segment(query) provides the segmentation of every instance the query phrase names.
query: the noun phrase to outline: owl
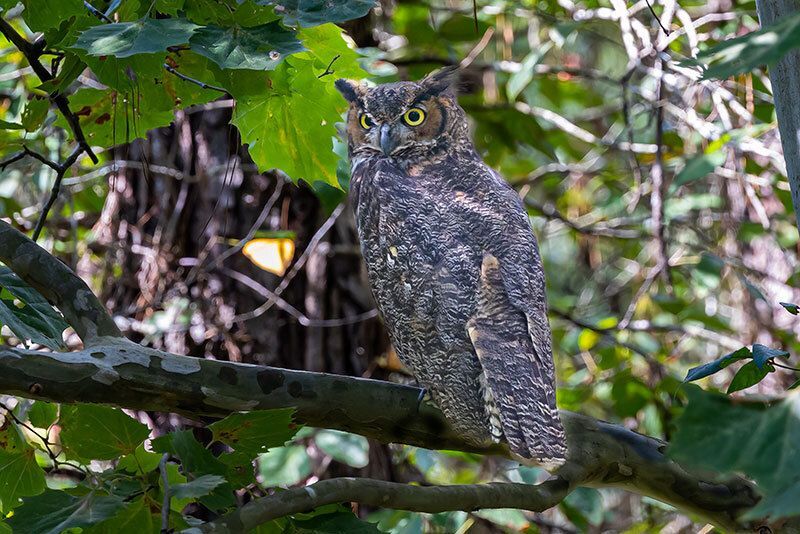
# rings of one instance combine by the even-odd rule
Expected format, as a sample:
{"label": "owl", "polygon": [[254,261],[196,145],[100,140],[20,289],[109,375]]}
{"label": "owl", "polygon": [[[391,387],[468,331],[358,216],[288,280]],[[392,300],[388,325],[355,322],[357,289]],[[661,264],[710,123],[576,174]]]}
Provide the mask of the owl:
{"label": "owl", "polygon": [[547,318],[544,274],[536,242],[520,198],[500,175],[484,163],[473,144],[464,110],[458,105],[454,88],[456,69],[448,68],[436,71],[420,81],[391,83],[371,88],[351,80],[339,79],[335,85],[349,103],[346,132],[351,170],[350,198],[355,212],[360,243],[373,293],[398,355],[459,434],[478,447],[505,440],[513,454],[521,460],[554,467],[564,462],[566,454],[565,437],[556,407],[550,331]]}

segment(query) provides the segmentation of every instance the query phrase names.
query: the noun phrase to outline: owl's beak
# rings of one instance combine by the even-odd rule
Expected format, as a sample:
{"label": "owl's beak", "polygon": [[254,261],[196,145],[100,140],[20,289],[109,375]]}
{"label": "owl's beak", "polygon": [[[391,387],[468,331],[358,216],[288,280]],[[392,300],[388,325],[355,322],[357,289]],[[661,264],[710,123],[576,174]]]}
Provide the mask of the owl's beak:
{"label": "owl's beak", "polygon": [[380,147],[385,156],[389,156],[397,148],[398,144],[397,140],[394,135],[389,124],[384,124],[380,126],[379,139]]}

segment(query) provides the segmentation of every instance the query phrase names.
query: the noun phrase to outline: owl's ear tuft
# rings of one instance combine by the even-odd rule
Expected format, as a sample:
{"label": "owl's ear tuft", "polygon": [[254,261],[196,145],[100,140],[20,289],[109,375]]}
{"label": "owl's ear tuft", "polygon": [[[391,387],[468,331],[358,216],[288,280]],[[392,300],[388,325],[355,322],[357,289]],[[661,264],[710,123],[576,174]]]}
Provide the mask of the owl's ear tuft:
{"label": "owl's ear tuft", "polygon": [[363,87],[359,83],[352,80],[344,79],[337,79],[335,82],[335,87],[343,96],[348,102],[357,102],[363,95],[364,91]]}
{"label": "owl's ear tuft", "polygon": [[418,83],[424,89],[425,93],[432,96],[452,91],[454,91],[458,78],[458,67],[453,65],[444,67],[431,73]]}

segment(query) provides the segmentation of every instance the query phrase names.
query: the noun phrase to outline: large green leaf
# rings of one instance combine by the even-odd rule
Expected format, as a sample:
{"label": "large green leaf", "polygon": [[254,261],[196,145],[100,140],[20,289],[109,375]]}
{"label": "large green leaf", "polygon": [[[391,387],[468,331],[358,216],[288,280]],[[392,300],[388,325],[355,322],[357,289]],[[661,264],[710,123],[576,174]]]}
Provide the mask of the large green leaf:
{"label": "large green leaf", "polygon": [[85,527],[96,524],[113,516],[127,504],[121,498],[101,495],[91,492],[79,497],[73,496],[63,491],[49,490],[41,495],[24,499],[23,505],[16,509],[13,516],[7,520],[15,534],[59,534],[66,530],[77,527]]}
{"label": "large green leaf", "polygon": [[701,379],[714,374],[719,371],[727,367],[733,363],[740,360],[752,357],[751,349],[743,347],[735,351],[713,361],[697,367],[691,368],[688,372],[684,382],[688,382]]}
{"label": "large green leaf", "polygon": [[148,427],[132,418],[120,410],[105,406],[89,404],[62,405],[60,419],[62,444],[69,455],[84,461],[91,460],[111,460],[133,452],[149,435]]}
{"label": "large green leaf", "polygon": [[[20,440],[15,446],[10,447],[0,446],[0,511],[7,512],[16,505],[20,497],[37,495],[45,490],[45,473],[37,463],[34,449]],[[2,432],[16,432],[12,427]],[[0,439],[0,443],[4,443],[5,439]]]}
{"label": "large green leaf", "polygon": [[337,134],[334,125],[340,118],[340,114],[344,109],[344,101],[333,87],[331,77],[319,79],[313,70],[313,62],[296,59],[292,59],[274,73],[272,90],[254,93],[237,100],[232,121],[239,129],[243,142],[249,145],[250,155],[262,171],[275,168],[282,170],[295,179],[303,179],[310,183],[319,180],[338,187],[336,172],[338,158],[333,151],[333,137]]}
{"label": "large green leaf", "polygon": [[366,77],[367,73],[361,68],[358,62],[359,55],[348,43],[341,29],[334,24],[329,23],[314,27],[301,29],[298,34],[307,50],[294,56],[303,59],[312,59],[316,61],[315,66],[322,74],[330,65],[331,76],[358,79]]}
{"label": "large green leaf", "polygon": [[87,51],[90,55],[99,56],[112,56],[123,58],[139,54],[162,52],[169,47],[188,43],[190,38],[198,26],[184,19],[175,18],[157,19],[146,17],[134,22],[104,24],[93,27],[81,33],[74,46]]}
{"label": "large green leaf", "polygon": [[[153,451],[162,453],[167,452],[180,459],[183,471],[199,477],[206,475],[215,475],[226,478],[229,467],[222,462],[196,440],[190,430],[173,432],[152,441]],[[224,482],[215,486],[209,495],[205,495],[199,500],[211,509],[221,509],[234,504],[233,488],[230,483]]]}
{"label": "large green leaf", "polygon": [[55,421],[58,415],[58,405],[53,403],[37,400],[33,404],[28,411],[28,421],[34,426],[43,429],[49,428]]}
{"label": "large green leaf", "polygon": [[800,393],[789,394],[785,399],[773,403],[749,402],[703,391],[695,387],[686,387],[689,405],[675,423],[677,431],[669,448],[669,454],[683,463],[721,473],[739,472],[755,480],[764,496],[757,506],[747,513],[748,518],[770,517],[775,518],[800,514],[800,462],[796,461],[800,453]]}
{"label": "large green leaf", "polygon": [[259,0],[255,3],[262,5],[274,5],[276,13],[282,16],[285,23],[291,26],[297,25],[306,27],[319,25],[329,22],[337,23],[359,18],[367,14],[376,4],[376,0]]}
{"label": "large green leaf", "polygon": [[703,75],[705,79],[723,79],[740,73],[752,71],[759,66],[775,62],[790,50],[800,46],[800,13],[784,18],[769,26],[743,36],[727,40],[699,53],[696,60],[691,60],[684,63],[705,65]]}
{"label": "large green leaf", "polygon": [[329,430],[321,430],[315,434],[314,440],[317,446],[325,453],[331,456],[336,460],[356,468],[363,468],[369,463],[369,445],[367,439],[362,436],[339,431]]}
{"label": "large green leaf", "polygon": [[311,467],[309,459],[304,446],[298,445],[289,445],[289,446],[273,449],[266,453],[259,456],[258,465],[261,483],[265,486],[288,486],[296,484],[310,475]]}
{"label": "large green leaf", "polygon": [[134,500],[114,515],[103,521],[84,531],[88,534],[158,534],[160,531],[160,522],[155,520],[150,508],[150,501],[145,501],[144,496]]}
{"label": "large green leaf", "polygon": [[220,485],[226,482],[225,478],[218,475],[203,475],[195,479],[187,482],[174,485],[170,489],[170,494],[173,498],[180,499],[193,499],[207,495]]}
{"label": "large green leaf", "polygon": [[[138,138],[144,138],[149,130],[171,124],[175,112],[158,105],[158,101],[148,101],[141,97],[139,91],[126,94],[121,94],[114,91],[89,88],[83,88],[70,97],[70,102],[79,118],[80,123],[90,143],[100,146],[112,146],[126,143]],[[60,117],[56,124],[66,124]]]}
{"label": "large green leaf", "polygon": [[285,532],[295,534],[338,534],[342,533],[355,534],[380,534],[382,531],[377,528],[376,525],[361,520],[351,512],[337,512],[312,517],[308,519],[293,519]]}
{"label": "large green leaf", "polygon": [[63,21],[68,19],[73,16],[81,15],[85,14],[86,10],[81,0],[24,0],[25,10],[23,14],[26,24],[34,31],[40,31],[51,30],[59,27]]}
{"label": "large green leaf", "polygon": [[190,43],[193,50],[213,61],[222,69],[274,70],[288,55],[305,50],[293,31],[287,30],[276,21],[259,26],[245,28],[236,26],[227,28],[211,25],[200,28],[192,37]]}
{"label": "large green leaf", "polygon": [[767,364],[759,367],[755,361],[750,361],[741,367],[734,376],[727,390],[728,394],[748,388],[760,382],[768,374],[775,369],[771,365]]}
{"label": "large green leaf", "polygon": [[[25,338],[44,345],[54,350],[63,349],[62,333],[68,326],[62,317],[43,296],[24,282],[8,268],[0,265],[0,289],[4,289],[22,302],[24,306],[20,308],[9,301],[5,305],[0,301],[0,324],[4,323],[3,308],[12,314],[22,324],[21,328],[26,332]],[[9,327],[19,335],[21,334],[9,323]]]}
{"label": "large green leaf", "polygon": [[244,413],[234,413],[209,426],[215,440],[221,441],[241,453],[248,454],[251,458],[255,458],[257,454],[265,452],[269,448],[282,446],[295,435],[300,426],[292,424],[293,408],[256,411]]}

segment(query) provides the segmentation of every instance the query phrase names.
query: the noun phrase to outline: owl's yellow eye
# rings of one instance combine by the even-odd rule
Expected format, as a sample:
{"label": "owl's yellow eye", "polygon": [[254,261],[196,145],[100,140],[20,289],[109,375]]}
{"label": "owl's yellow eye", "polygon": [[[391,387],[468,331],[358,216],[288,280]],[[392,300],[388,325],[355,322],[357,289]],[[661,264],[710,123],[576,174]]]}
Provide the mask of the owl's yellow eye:
{"label": "owl's yellow eye", "polygon": [[359,120],[361,126],[366,130],[370,129],[374,124],[372,120],[369,116],[365,114],[361,114]]}
{"label": "owl's yellow eye", "polygon": [[403,115],[403,119],[406,124],[410,126],[417,126],[423,123],[426,117],[425,113],[422,109],[418,108],[411,108]]}

